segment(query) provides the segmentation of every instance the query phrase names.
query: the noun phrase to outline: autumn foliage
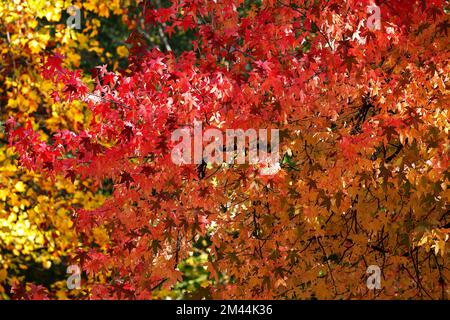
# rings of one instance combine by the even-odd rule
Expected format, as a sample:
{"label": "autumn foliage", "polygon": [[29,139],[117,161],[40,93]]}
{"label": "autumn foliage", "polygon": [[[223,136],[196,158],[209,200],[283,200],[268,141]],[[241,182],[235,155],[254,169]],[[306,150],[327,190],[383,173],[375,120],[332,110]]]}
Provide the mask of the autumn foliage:
{"label": "autumn foliage", "polygon": [[[10,116],[21,122],[28,122],[44,141],[60,129],[79,130],[90,118],[81,102],[56,101],[52,100],[53,83],[41,76],[42,57],[51,52],[65,52],[67,67],[78,68],[109,61],[121,43],[100,43],[99,38],[102,29],[101,18],[106,23],[106,17],[120,21],[127,19],[126,10],[130,3],[119,1],[110,2],[108,8],[98,0],[77,4],[88,19],[84,19],[80,30],[67,28],[65,21],[66,10],[70,3],[62,1],[22,1],[13,0],[0,2],[0,111],[0,299],[14,297],[19,289],[25,297],[28,291],[43,292],[50,291],[55,298],[65,298],[73,296],[67,289],[65,269],[70,257],[81,244],[78,239],[71,217],[74,209],[94,209],[103,203],[105,196],[94,183],[88,181],[70,180],[60,175],[50,179],[44,174],[27,170],[18,163],[16,154],[8,146],[5,131],[5,122]],[[101,229],[97,229],[92,241],[102,244],[107,235]],[[114,61],[118,64],[120,59],[119,55]],[[31,288],[32,281],[39,283]]]}
{"label": "autumn foliage", "polygon": [[[205,298],[292,299],[447,299],[449,294],[448,238],[450,229],[449,152],[449,99],[448,2],[440,0],[420,1],[376,1],[381,13],[381,29],[367,27],[369,1],[221,0],[180,0],[158,5],[153,1],[141,2],[140,13],[148,28],[161,29],[167,36],[190,31],[194,35],[189,48],[175,52],[167,46],[146,46],[145,34],[135,29],[126,40],[130,53],[127,69],[116,71],[102,64],[87,78],[82,71],[69,66],[63,50],[43,56],[41,72],[44,81],[52,81],[51,99],[84,105],[91,114],[87,122],[43,136],[30,122],[11,116],[5,125],[9,141],[18,155],[22,166],[53,179],[58,175],[74,181],[89,181],[101,187],[111,183],[111,195],[96,209],[72,207],[75,230],[82,245],[71,256],[71,263],[81,265],[89,299],[150,299],[163,290],[170,291],[184,279],[179,265],[192,255],[194,243],[205,240],[203,265],[209,280],[202,283]],[[280,131],[280,170],[274,175],[260,175],[260,165],[214,164],[209,163],[177,165],[171,160],[173,130],[194,124],[194,120],[202,121],[203,128],[233,129],[276,128]],[[366,283],[368,265],[378,265],[382,271],[382,290],[368,290]],[[91,244],[97,233],[103,232],[103,243]]]}

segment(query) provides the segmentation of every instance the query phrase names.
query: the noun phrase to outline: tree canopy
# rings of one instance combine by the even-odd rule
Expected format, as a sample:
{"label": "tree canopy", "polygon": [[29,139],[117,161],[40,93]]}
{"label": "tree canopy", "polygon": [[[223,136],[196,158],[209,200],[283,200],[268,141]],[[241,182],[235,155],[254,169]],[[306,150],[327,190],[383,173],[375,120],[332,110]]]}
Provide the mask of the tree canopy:
{"label": "tree canopy", "polygon": [[[126,42],[129,53],[127,67],[116,69],[101,64],[87,77],[86,71],[75,69],[65,49],[43,55],[41,63],[43,81],[52,83],[51,99],[85,107],[90,116],[76,126],[61,126],[45,134],[32,123],[13,115],[5,124],[9,142],[18,154],[20,165],[53,179],[58,176],[75,181],[88,181],[97,186],[110,185],[110,195],[96,209],[72,207],[76,234],[83,245],[71,255],[71,261],[83,268],[89,298],[149,299],[159,290],[171,290],[184,279],[180,264],[192,255],[194,243],[205,240],[201,263],[208,276],[202,284],[206,296],[215,298],[280,299],[359,299],[364,298],[447,299],[449,275],[448,255],[449,221],[449,99],[448,2],[440,0],[420,1],[376,1],[380,14],[379,26],[369,25],[377,11],[367,11],[372,1],[220,0],[182,0],[165,2],[143,1],[139,7],[140,27],[134,26]],[[280,170],[271,175],[262,175],[260,164],[208,163],[178,165],[171,158],[173,130],[190,126],[200,120],[204,129],[279,129]],[[371,291],[366,286],[366,269],[375,264],[382,270],[382,289]],[[148,29],[159,35],[160,45],[149,43]],[[171,45],[181,33],[184,43],[175,50]],[[100,229],[103,243],[91,245]]]}

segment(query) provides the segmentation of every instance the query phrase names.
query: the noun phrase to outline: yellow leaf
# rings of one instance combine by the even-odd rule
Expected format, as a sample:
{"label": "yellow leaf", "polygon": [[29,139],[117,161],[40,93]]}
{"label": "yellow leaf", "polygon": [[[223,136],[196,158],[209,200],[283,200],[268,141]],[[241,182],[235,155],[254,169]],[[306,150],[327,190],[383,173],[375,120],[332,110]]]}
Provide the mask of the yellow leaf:
{"label": "yellow leaf", "polygon": [[128,55],[128,51],[127,47],[123,46],[118,46],[116,50],[119,56],[122,57],[122,58],[127,56]]}
{"label": "yellow leaf", "polygon": [[0,269],[0,282],[2,282],[6,279],[7,275],[7,271],[6,269],[2,269],[1,271]]}
{"label": "yellow leaf", "polygon": [[15,189],[19,192],[24,192],[25,190],[25,186],[22,181],[18,181],[15,185]]}

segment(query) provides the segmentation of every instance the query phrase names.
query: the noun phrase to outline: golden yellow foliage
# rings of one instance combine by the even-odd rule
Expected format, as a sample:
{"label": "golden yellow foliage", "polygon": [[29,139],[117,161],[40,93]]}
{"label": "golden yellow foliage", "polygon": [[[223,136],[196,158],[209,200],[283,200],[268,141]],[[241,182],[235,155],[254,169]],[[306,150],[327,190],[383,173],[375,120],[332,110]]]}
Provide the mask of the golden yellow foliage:
{"label": "golden yellow foliage", "polygon": [[[71,181],[63,177],[57,177],[53,180],[21,168],[17,163],[15,154],[7,147],[6,139],[1,124],[11,116],[21,121],[31,121],[35,129],[40,129],[41,139],[46,140],[51,132],[61,129],[80,130],[90,117],[81,102],[56,102],[50,97],[54,89],[51,82],[43,79],[40,74],[42,59],[46,54],[55,51],[64,54],[68,67],[79,68],[82,62],[82,51],[91,53],[98,57],[98,62],[108,62],[106,57],[114,57],[101,46],[98,38],[102,18],[126,19],[126,11],[132,2],[128,0],[115,0],[106,2],[95,0],[84,1],[38,0],[0,1],[0,98],[0,287],[0,298],[9,298],[11,286],[16,282],[31,281],[47,272],[57,273],[52,268],[60,268],[79,245],[72,221],[70,216],[75,208],[93,209],[103,204],[104,196],[97,193],[97,187],[77,180]],[[67,9],[72,5],[78,6],[82,15],[82,30],[77,30],[66,26],[68,15]],[[66,283],[59,278],[57,282],[47,284],[54,290],[57,298],[64,299],[68,297],[65,289]],[[99,244],[106,244],[108,240],[106,230],[99,229],[94,232],[94,240]],[[117,53],[122,57],[126,56],[128,50],[122,45],[117,48]]]}

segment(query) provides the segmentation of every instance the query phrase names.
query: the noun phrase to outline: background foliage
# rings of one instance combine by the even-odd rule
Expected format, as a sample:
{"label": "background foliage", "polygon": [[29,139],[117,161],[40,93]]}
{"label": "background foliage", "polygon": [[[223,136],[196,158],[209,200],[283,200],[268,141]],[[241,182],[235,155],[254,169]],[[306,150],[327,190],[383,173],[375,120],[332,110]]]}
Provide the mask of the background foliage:
{"label": "background foliage", "polygon": [[[53,297],[62,299],[72,297],[66,287],[66,270],[71,256],[82,246],[74,229],[72,218],[75,209],[94,209],[102,204],[108,192],[108,185],[57,176],[52,179],[24,168],[17,163],[17,157],[7,145],[3,124],[12,115],[20,121],[29,121],[44,141],[58,129],[80,130],[88,121],[91,115],[81,102],[54,101],[52,97],[53,83],[41,77],[42,58],[46,53],[57,52],[64,54],[67,67],[84,69],[87,74],[98,65],[107,63],[115,70],[125,67],[128,51],[125,42],[130,32],[130,17],[135,16],[139,8],[137,3],[128,0],[106,1],[9,1],[0,2],[0,50],[1,54],[0,69],[1,120],[0,147],[0,298],[10,298],[13,286],[16,293],[25,297],[31,289],[40,290],[29,284],[42,285]],[[67,7],[75,4],[82,12],[82,30],[68,28],[66,24],[68,18]],[[92,244],[103,246],[109,241],[104,229],[98,228],[91,240]],[[156,32],[149,32],[148,38],[157,46],[161,41]]]}

